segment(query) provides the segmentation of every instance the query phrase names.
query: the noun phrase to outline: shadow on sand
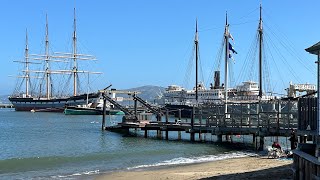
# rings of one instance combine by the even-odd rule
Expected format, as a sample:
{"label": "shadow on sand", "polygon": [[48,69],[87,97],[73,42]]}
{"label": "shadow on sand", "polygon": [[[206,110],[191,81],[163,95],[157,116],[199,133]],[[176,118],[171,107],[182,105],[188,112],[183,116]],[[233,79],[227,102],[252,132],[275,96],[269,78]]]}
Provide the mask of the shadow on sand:
{"label": "shadow on sand", "polygon": [[283,166],[272,168],[261,170],[249,172],[232,174],[224,175],[219,175],[211,177],[200,179],[203,180],[211,180],[222,179],[220,180],[229,179],[227,180],[232,179],[237,180],[241,179],[252,180],[258,180],[256,179],[262,180],[266,180],[285,179],[293,179],[293,173],[291,169],[291,166],[293,165],[287,165]]}

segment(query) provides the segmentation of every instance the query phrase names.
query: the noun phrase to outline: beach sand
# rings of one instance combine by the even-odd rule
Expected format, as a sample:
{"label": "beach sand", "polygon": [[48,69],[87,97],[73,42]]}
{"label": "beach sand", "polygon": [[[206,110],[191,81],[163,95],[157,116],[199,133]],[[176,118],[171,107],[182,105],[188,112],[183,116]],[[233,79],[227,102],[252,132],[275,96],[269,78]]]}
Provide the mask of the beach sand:
{"label": "beach sand", "polygon": [[130,171],[116,172],[100,175],[102,176],[97,177],[97,180],[139,180],[143,179],[150,180],[183,179],[191,180],[198,179],[257,179],[261,180],[266,179],[292,179],[293,177],[291,169],[292,160],[282,159],[269,159],[264,156],[258,156],[256,157],[247,157],[221,160],[210,162],[196,164],[176,166],[174,167],[166,167],[162,169],[150,170],[140,170]]}

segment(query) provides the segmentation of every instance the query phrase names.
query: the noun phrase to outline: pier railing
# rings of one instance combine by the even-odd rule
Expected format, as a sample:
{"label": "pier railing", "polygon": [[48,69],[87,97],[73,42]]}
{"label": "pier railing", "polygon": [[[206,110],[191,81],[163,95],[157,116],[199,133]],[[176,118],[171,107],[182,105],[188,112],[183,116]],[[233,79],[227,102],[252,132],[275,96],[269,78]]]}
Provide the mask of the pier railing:
{"label": "pier railing", "polygon": [[209,128],[210,127],[237,128],[244,129],[250,128],[265,129],[276,132],[281,130],[285,130],[296,129],[298,125],[298,116],[297,101],[288,101],[277,100],[273,101],[262,101],[255,103],[228,103],[228,110],[226,114],[224,105],[211,105],[202,107],[202,116],[206,116],[207,119],[206,124]]}
{"label": "pier railing", "polygon": [[13,104],[0,104],[0,108],[13,108],[14,107]]}

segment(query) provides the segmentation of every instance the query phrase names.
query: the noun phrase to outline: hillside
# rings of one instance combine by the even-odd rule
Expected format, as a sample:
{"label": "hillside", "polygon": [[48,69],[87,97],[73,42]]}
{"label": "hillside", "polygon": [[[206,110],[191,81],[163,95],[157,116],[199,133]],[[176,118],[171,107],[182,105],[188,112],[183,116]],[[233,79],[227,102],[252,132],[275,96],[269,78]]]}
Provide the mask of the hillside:
{"label": "hillside", "polygon": [[9,104],[10,103],[8,99],[8,95],[0,95],[0,104]]}
{"label": "hillside", "polygon": [[138,96],[145,100],[149,101],[153,101],[156,98],[162,93],[166,90],[165,89],[164,87],[149,85],[145,85],[147,86],[143,86],[134,88],[126,89],[129,91],[138,91],[142,93],[138,95]]}
{"label": "hillside", "polygon": [[[162,93],[166,90],[165,89],[164,87],[157,86],[147,85],[145,86],[138,87],[127,89],[125,90],[132,91],[137,91],[142,93],[138,95],[138,96],[147,101],[151,102],[156,98]],[[6,104],[10,103],[8,99],[8,95],[0,95],[0,103],[5,104]]]}

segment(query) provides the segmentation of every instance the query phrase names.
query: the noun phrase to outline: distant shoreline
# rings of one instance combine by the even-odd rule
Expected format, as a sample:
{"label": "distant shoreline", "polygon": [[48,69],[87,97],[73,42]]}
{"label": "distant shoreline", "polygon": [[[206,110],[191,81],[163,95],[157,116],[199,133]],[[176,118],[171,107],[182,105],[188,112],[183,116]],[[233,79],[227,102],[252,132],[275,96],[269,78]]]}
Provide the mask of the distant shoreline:
{"label": "distant shoreline", "polygon": [[290,169],[293,160],[287,159],[269,159],[265,156],[258,156],[256,157],[250,157],[234,158],[208,162],[184,165],[174,166],[168,166],[157,169],[126,171],[114,172],[102,174],[95,179],[100,180],[105,180],[109,179],[116,180],[122,180],[129,179],[133,180],[146,179],[214,179],[218,178],[225,179],[283,179],[292,179],[292,173]]}

